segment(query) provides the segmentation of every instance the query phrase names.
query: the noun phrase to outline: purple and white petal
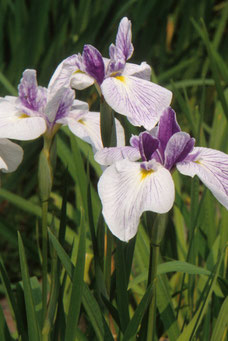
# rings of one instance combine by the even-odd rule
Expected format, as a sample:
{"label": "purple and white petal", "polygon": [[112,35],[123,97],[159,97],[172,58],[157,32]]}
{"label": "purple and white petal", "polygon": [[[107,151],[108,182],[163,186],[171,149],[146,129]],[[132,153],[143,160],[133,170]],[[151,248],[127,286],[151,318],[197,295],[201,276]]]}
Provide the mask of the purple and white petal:
{"label": "purple and white petal", "polygon": [[38,86],[36,76],[36,72],[37,71],[28,69],[23,72],[23,76],[18,87],[18,91],[20,100],[23,106],[24,106],[31,110],[37,111],[41,110],[45,107],[47,100],[47,89],[42,87]]}
{"label": "purple and white petal", "polygon": [[105,67],[103,59],[101,54],[96,48],[91,45],[85,45],[83,51],[82,57],[84,62],[85,68],[86,73],[95,79],[99,85],[102,83],[105,75]]}
{"label": "purple and white petal", "polygon": [[122,76],[132,76],[143,79],[149,81],[151,80],[151,67],[145,62],[143,62],[139,65],[131,63],[126,63],[124,68],[122,72]]}
{"label": "purple and white petal", "polygon": [[112,233],[122,241],[127,241],[134,237],[137,231],[141,214],[145,211],[153,211],[159,213],[164,213],[170,210],[174,201],[174,184],[170,172],[159,164],[151,161],[149,172],[141,168],[140,163],[132,162],[128,160],[122,160],[112,165],[105,170],[98,183],[98,191],[103,207],[103,214],[106,222]]}
{"label": "purple and white petal", "polygon": [[123,17],[125,18],[122,18],[119,25],[117,34],[116,39],[116,47],[120,49],[122,52],[125,58],[125,60],[128,60],[132,55],[134,50],[133,45],[131,42],[132,38],[131,26],[131,22],[127,17]]}
{"label": "purple and white petal", "polygon": [[0,142],[0,170],[1,168],[3,172],[11,172],[15,171],[21,162],[23,158],[23,149],[18,145],[14,143],[7,139],[2,139],[1,137]]}
{"label": "purple and white petal", "polygon": [[48,86],[48,90],[51,94],[55,94],[61,87],[72,87],[79,90],[82,90],[90,86],[94,83],[94,79],[86,74],[85,65],[84,65],[82,56],[78,53],[67,58],[60,63],[54,73],[50,81]]}
{"label": "purple and white petal", "polygon": [[148,81],[132,76],[118,76],[116,77],[109,77],[105,79],[101,85],[101,91],[107,103],[118,113],[125,115],[133,125],[139,126],[143,126],[148,130],[152,129],[158,121],[163,111],[171,103],[172,94],[170,91],[160,86]]}
{"label": "purple and white petal", "polygon": [[161,148],[164,151],[167,144],[172,135],[176,133],[181,131],[181,130],[177,122],[176,117],[175,111],[170,107],[169,107],[165,109],[160,118],[158,132],[158,139],[160,140]]}
{"label": "purple and white petal", "polygon": [[208,148],[199,147],[195,147],[192,152],[185,160],[177,164],[176,166],[179,172],[185,175],[193,177],[197,175],[200,179],[209,189],[220,203],[228,209],[228,155],[220,151],[215,150]]}
{"label": "purple and white petal", "polygon": [[143,161],[150,161],[152,157],[153,154],[158,147],[159,145],[159,140],[155,137],[154,137],[148,132],[144,132],[139,135],[139,148],[141,156]]}
{"label": "purple and white petal", "polygon": [[164,154],[164,165],[167,169],[171,170],[175,165],[175,164],[184,160],[187,156],[193,149],[194,148],[195,140],[194,138],[191,138],[189,134],[184,132],[179,132],[172,135],[167,144]]}
{"label": "purple and white petal", "polygon": [[38,117],[28,116],[27,112],[24,112],[18,109],[13,102],[14,101],[9,101],[3,98],[0,102],[0,134],[1,138],[10,138],[20,140],[31,140],[36,138],[43,134],[46,130],[46,122],[44,118]]}
{"label": "purple and white petal", "polygon": [[45,113],[49,122],[51,123],[60,119],[67,115],[70,111],[70,109],[74,101],[75,95],[75,91],[69,88],[63,87],[58,89],[58,90],[54,95],[48,102],[45,109]]}
{"label": "purple and white petal", "polygon": [[125,146],[123,147],[116,147],[104,148],[100,150],[96,153],[94,157],[95,159],[99,164],[107,166],[119,161],[126,159],[133,161],[139,160],[141,157],[139,150],[133,147],[129,146]]}

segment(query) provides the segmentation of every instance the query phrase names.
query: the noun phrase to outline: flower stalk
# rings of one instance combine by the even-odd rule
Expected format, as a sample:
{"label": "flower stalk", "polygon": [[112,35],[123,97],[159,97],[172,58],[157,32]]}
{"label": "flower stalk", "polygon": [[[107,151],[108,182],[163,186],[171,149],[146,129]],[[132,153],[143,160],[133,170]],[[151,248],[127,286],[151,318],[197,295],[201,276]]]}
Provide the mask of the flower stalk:
{"label": "flower stalk", "polygon": [[45,320],[47,309],[47,289],[48,257],[48,240],[47,225],[48,205],[48,201],[50,197],[51,190],[53,182],[53,171],[55,164],[56,148],[55,143],[55,139],[52,138],[52,136],[44,135],[44,146],[40,154],[39,163],[38,175],[39,185],[39,190],[42,208],[42,307],[43,323]]}
{"label": "flower stalk", "polygon": [[147,324],[147,341],[155,340],[154,339],[156,331],[156,291],[157,273],[157,269],[159,258],[160,244],[164,234],[166,225],[166,215],[157,215],[154,222],[153,227],[149,229],[149,222],[152,216],[151,212],[147,212],[147,221],[148,231],[150,239],[150,257],[149,264],[148,281],[148,285],[153,284],[152,298],[149,306]]}

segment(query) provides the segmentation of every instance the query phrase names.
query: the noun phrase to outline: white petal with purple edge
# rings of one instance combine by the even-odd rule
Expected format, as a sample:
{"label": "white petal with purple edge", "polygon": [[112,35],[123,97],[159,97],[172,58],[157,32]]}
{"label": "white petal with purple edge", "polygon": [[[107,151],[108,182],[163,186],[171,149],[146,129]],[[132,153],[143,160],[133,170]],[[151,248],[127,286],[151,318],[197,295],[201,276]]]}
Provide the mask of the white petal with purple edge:
{"label": "white petal with purple edge", "polygon": [[200,179],[210,190],[219,202],[223,205],[228,209],[228,155],[220,151],[208,148],[199,147],[195,147],[193,150],[183,162],[177,163],[177,168],[180,173],[193,177],[197,175]]}
{"label": "white petal with purple edge", "polygon": [[172,97],[172,93],[168,90],[151,82],[132,76],[121,76],[117,77],[109,77],[105,79],[101,85],[101,90],[106,101],[116,112],[125,115],[133,125],[143,126],[148,130],[152,129],[158,121],[164,109],[170,104]]}
{"label": "white petal with purple edge", "polygon": [[150,162],[153,170],[147,171],[143,171],[139,163],[128,161],[130,160],[122,160],[112,165],[105,170],[100,179],[98,185],[98,192],[102,202],[103,208],[103,214],[106,222],[112,233],[117,237],[123,241],[127,241],[134,237],[137,231],[141,214],[145,211],[153,211],[159,213],[164,213],[170,210],[174,201],[174,184],[170,172],[154,161]]}
{"label": "white petal with purple edge", "polygon": [[99,164],[107,166],[124,159],[127,159],[131,161],[135,161],[140,159],[140,153],[136,148],[129,146],[125,146],[127,147],[116,147],[104,148],[100,150],[96,153],[94,157],[95,159]]}
{"label": "white petal with purple edge", "polygon": [[37,138],[41,135],[46,131],[46,121],[41,117],[26,116],[28,115],[22,111],[19,111],[13,103],[3,99],[0,103],[0,134],[1,138],[9,138],[21,140],[31,140]]}
{"label": "white petal with purple edge", "polygon": [[23,149],[18,145],[12,142],[7,139],[0,139],[0,170],[1,168],[3,172],[11,172],[15,171],[18,166],[21,162],[23,157]]}

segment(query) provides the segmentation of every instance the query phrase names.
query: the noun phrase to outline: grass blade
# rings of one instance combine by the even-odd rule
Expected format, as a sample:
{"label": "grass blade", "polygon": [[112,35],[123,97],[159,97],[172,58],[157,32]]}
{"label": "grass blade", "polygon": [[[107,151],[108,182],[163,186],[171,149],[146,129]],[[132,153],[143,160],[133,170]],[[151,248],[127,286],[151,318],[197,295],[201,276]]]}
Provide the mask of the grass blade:
{"label": "grass blade", "polygon": [[35,308],[32,292],[31,284],[29,275],[28,270],[25,252],[21,236],[19,232],[18,233],[18,238],[19,252],[21,271],[24,290],[25,304],[26,308],[26,312],[28,327],[28,331],[29,339],[35,341],[40,341],[41,339],[41,333],[39,327],[37,318]]}

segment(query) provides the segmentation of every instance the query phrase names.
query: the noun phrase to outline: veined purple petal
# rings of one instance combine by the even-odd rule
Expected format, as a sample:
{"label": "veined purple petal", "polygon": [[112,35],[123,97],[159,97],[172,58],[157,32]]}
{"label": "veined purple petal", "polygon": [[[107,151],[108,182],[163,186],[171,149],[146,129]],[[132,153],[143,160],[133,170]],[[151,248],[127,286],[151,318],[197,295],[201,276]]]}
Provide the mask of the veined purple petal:
{"label": "veined purple petal", "polygon": [[111,44],[109,48],[109,50],[110,60],[108,64],[107,69],[106,75],[118,74],[122,74],[121,73],[125,66],[125,57],[120,49],[118,48],[113,44]]}
{"label": "veined purple petal", "polygon": [[184,160],[187,156],[193,149],[195,141],[195,139],[190,137],[190,135],[184,132],[178,132],[173,135],[172,135],[167,144],[166,147],[164,155],[165,157],[164,166],[169,170],[173,168],[177,162],[180,162]]}
{"label": "veined purple petal", "polygon": [[139,136],[132,135],[132,137],[130,139],[130,145],[135,148],[139,150]]}
{"label": "veined purple petal", "polygon": [[85,45],[83,51],[83,55],[82,55],[84,63],[86,70],[87,73],[96,80],[99,85],[103,82],[105,74],[105,69],[103,60],[102,56],[98,50],[94,47],[91,45]]}
{"label": "veined purple petal", "polygon": [[36,111],[42,110],[46,104],[47,100],[47,92],[46,88],[38,87],[36,77],[36,72],[37,71],[28,69],[23,72],[23,76],[18,87],[19,95],[20,100],[23,105],[29,109]]}
{"label": "veined purple petal", "polygon": [[45,107],[45,112],[50,123],[55,122],[60,119],[66,116],[70,111],[72,104],[73,104],[75,95],[73,90],[69,88],[64,88],[64,87],[59,89],[47,104],[46,109]]}
{"label": "veined purple petal", "polygon": [[143,126],[148,130],[152,129],[158,121],[163,111],[171,103],[172,94],[170,91],[151,82],[132,76],[121,76],[115,77],[109,77],[105,79],[101,85],[101,91],[106,101],[115,111],[128,117],[131,123],[139,126]]}
{"label": "veined purple petal", "polygon": [[159,148],[162,155],[164,158],[164,152],[167,144],[172,135],[176,133],[181,131],[176,119],[176,115],[174,111],[171,107],[166,108],[160,118],[158,129],[158,138],[160,142],[160,148]]}
{"label": "veined purple petal", "polygon": [[139,135],[139,148],[141,156],[143,161],[147,161],[151,160],[153,154],[158,147],[159,145],[159,140],[150,135],[148,132],[144,132]]}
{"label": "veined purple petal", "polygon": [[109,228],[114,235],[123,241],[127,241],[135,236],[137,230],[141,214],[145,211],[153,211],[159,213],[164,213],[170,210],[174,201],[174,184],[170,172],[160,165],[150,160],[151,166],[149,170],[142,169],[140,163],[130,161],[125,159],[112,165],[105,170],[100,179],[98,185],[98,191],[103,207],[102,213]]}
{"label": "veined purple petal", "polygon": [[132,37],[131,26],[131,21],[127,19],[129,18],[124,17],[120,22],[116,38],[116,47],[120,49],[125,57],[125,60],[128,60],[132,55],[134,50],[133,45],[131,42]]}
{"label": "veined purple petal", "polygon": [[215,150],[208,148],[199,147],[195,147],[192,152],[186,159],[176,165],[177,168],[180,173],[193,177],[197,175],[200,179],[209,189],[220,203],[228,209],[228,155],[220,151]]}

